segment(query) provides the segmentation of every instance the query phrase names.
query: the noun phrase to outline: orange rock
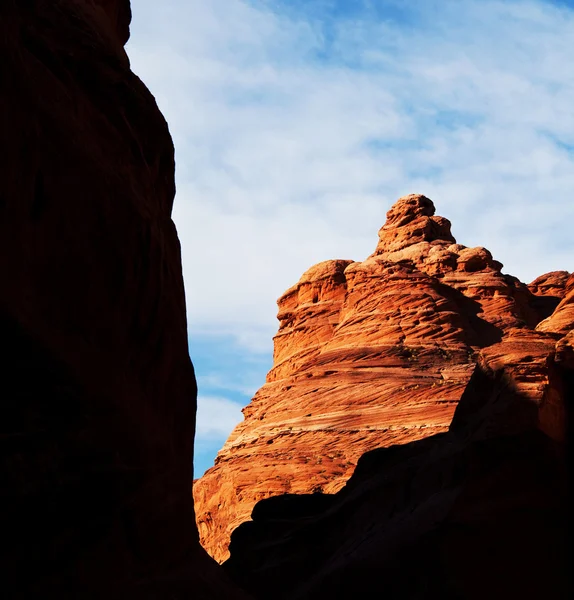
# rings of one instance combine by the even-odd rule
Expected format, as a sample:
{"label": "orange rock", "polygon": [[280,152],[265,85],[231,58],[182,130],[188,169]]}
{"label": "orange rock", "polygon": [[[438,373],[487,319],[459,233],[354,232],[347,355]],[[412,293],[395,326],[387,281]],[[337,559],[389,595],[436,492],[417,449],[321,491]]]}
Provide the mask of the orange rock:
{"label": "orange rock", "polygon": [[567,271],[554,271],[542,275],[538,277],[528,285],[528,286],[532,293],[538,296],[549,296],[559,298],[561,299],[564,295],[565,288],[570,275]]}
{"label": "orange rock", "polygon": [[[283,495],[256,503],[250,520],[232,532],[230,559],[223,564],[229,575],[256,598],[268,598],[270,588],[276,600],[328,598],[375,598],[384,587],[384,598],[433,600],[437,598],[461,598],[470,600],[543,597],[560,600],[571,597],[568,522],[571,510],[567,478],[568,468],[566,446],[549,433],[548,425],[572,431],[563,410],[574,394],[574,371],[555,362],[551,338],[515,332],[510,338],[481,351],[476,368],[459,403],[448,432],[388,448],[379,448],[363,455],[347,484],[337,494]],[[540,417],[548,405],[562,410],[553,423]]]}
{"label": "orange rock", "polygon": [[[325,261],[309,269],[278,301],[280,327],[275,339],[274,363],[264,385],[243,412],[245,420],[237,426],[216,458],[216,464],[193,486],[201,543],[217,561],[225,560],[231,531],[248,518],[257,500],[285,493],[337,492],[351,475],[360,456],[371,449],[405,443],[447,430],[456,406],[475,367],[475,352],[491,346],[511,358],[514,352],[530,352],[528,344],[542,345],[544,352],[556,342],[546,334],[532,331],[542,317],[537,297],[516,278],[500,273],[502,266],[485,248],[468,248],[455,242],[447,219],[435,215],[433,202],[420,194],[400,198],[389,211],[374,254],[361,263],[348,260]],[[538,388],[544,381],[533,383],[526,377],[523,388],[538,399]]]}
{"label": "orange rock", "polygon": [[567,280],[564,288],[563,297],[553,313],[537,325],[537,331],[557,334],[560,336],[564,336],[571,332],[574,327],[574,273]]}

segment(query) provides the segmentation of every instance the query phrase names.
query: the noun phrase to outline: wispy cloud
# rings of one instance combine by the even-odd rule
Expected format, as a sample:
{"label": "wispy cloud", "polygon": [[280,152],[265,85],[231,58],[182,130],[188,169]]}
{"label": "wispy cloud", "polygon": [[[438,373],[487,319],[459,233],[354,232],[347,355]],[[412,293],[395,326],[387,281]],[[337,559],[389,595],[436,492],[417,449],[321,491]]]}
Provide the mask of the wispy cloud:
{"label": "wispy cloud", "polygon": [[242,417],[241,412],[242,405],[223,397],[199,395],[196,422],[196,433],[199,438],[204,441],[215,440],[219,441],[222,437],[225,438],[229,433],[236,423],[240,421]]}
{"label": "wispy cloud", "polygon": [[435,200],[440,212],[454,221],[454,233],[463,244],[488,246],[510,271],[527,280],[554,268],[572,268],[574,249],[567,223],[574,217],[574,111],[574,79],[569,58],[574,55],[574,11],[548,2],[470,0],[413,3],[369,2],[349,13],[338,3],[302,3],[226,1],[155,2],[135,0],[133,37],[128,48],[134,68],[150,86],[169,121],[177,146],[178,194],[175,215],[182,240],[191,329],[198,334],[232,334],[247,347],[269,351],[277,296],[313,262],[333,257],[364,258],[376,244],[376,232],[393,200],[405,193],[424,192]]}
{"label": "wispy cloud", "polygon": [[487,246],[508,271],[527,281],[548,270],[574,268],[574,242],[570,225],[574,220],[574,73],[570,62],[574,52],[574,9],[565,2],[510,0],[347,1],[181,0],[133,0],[134,20],[128,51],[134,69],[150,87],[169,122],[176,145],[178,195],[174,215],[181,236],[191,338],[231,336],[243,351],[270,353],[275,324],[275,299],[315,262],[329,258],[362,259],[372,252],[389,206],[401,195],[421,191],[435,200],[439,213],[453,220],[453,232],[461,244]]}

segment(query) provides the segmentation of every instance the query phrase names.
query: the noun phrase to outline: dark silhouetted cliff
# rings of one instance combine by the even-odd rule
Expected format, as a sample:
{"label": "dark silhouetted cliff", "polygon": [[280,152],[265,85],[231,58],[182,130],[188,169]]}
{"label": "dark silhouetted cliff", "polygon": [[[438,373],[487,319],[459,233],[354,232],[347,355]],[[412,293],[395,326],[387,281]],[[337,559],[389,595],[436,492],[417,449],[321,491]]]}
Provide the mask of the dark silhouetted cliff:
{"label": "dark silhouetted cliff", "polygon": [[0,338],[2,346],[0,369],[0,529],[1,597],[29,599],[154,598],[238,598],[221,571],[199,546],[192,500],[192,471],[196,384],[187,348],[187,330],[179,242],[170,216],[174,194],[174,150],[166,123],[149,91],[131,70],[123,47],[129,36],[130,10],[128,0],[1,0],[0,9]]}

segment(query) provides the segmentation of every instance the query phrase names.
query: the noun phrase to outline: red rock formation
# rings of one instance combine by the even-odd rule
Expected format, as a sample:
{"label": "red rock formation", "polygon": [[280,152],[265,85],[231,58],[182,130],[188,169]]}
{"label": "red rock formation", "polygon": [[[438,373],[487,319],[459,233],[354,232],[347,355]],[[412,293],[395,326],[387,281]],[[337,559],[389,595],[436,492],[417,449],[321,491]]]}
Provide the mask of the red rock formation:
{"label": "red rock formation", "polygon": [[532,293],[538,296],[548,297],[553,297],[561,299],[564,295],[565,288],[570,275],[567,271],[553,271],[540,276],[530,283],[528,286]]}
{"label": "red rock formation", "polygon": [[[218,562],[226,558],[230,532],[248,518],[257,500],[284,493],[337,492],[351,475],[360,456],[370,449],[398,444],[403,444],[447,430],[455,408],[475,367],[475,353],[481,348],[505,343],[504,352],[512,353],[525,331],[544,347],[555,342],[532,330],[549,309],[522,282],[501,272],[502,265],[484,248],[468,248],[455,242],[447,219],[434,215],[434,204],[425,196],[413,195],[400,199],[387,214],[375,253],[363,262],[327,261],[308,270],[278,301],[280,327],[275,339],[274,364],[265,383],[244,411],[245,420],[237,426],[216,459],[216,464],[193,486],[201,541]],[[544,383],[537,380],[528,392],[537,395],[536,386]],[[548,284],[544,290],[553,292],[560,285]]]}
{"label": "red rock formation", "polygon": [[[439,598],[470,600],[520,598],[562,600],[571,597],[567,518],[570,507],[567,498],[564,445],[541,431],[546,429],[542,414],[549,401],[564,409],[574,401],[574,371],[558,366],[553,345],[545,337],[531,340],[514,338],[484,349],[456,411],[449,432],[401,445],[372,451],[362,456],[351,479],[338,494],[286,495],[262,501],[253,510],[252,521],[243,524],[232,534],[231,557],[224,565],[232,577],[261,600],[383,597],[393,600],[432,600]],[[564,430],[566,421],[554,423]]]}
{"label": "red rock formation", "polygon": [[564,296],[566,285],[570,274],[565,271],[554,271],[540,276],[530,283],[528,287],[535,296],[533,307],[537,312],[539,322],[540,321],[550,316],[554,311]]}
{"label": "red rock formation", "polygon": [[560,336],[564,336],[571,332],[573,328],[574,318],[574,274],[572,274],[566,282],[562,299],[552,314],[548,317],[539,323],[536,329],[541,332],[552,333]]}
{"label": "red rock formation", "polygon": [[123,46],[128,36],[129,2],[119,0],[5,0],[0,3],[0,268],[2,287],[0,294],[1,372],[0,553],[2,598],[114,599],[189,598],[239,598],[216,565],[199,546],[191,495],[192,465],[196,385],[187,350],[187,332],[179,244],[170,214],[174,195],[173,147],[168,128],[151,94],[131,70]]}

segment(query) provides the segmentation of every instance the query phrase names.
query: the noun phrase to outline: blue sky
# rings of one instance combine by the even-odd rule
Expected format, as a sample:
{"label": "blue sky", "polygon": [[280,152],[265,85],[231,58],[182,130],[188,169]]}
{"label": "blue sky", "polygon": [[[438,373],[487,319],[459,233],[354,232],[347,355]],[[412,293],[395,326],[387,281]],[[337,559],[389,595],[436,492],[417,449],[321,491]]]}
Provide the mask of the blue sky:
{"label": "blue sky", "polygon": [[485,245],[505,266],[504,270],[527,282],[548,270],[573,269],[574,173],[574,5],[573,1],[408,0],[131,0],[134,16],[128,51],[134,70],[152,91],[168,121],[175,142],[177,194],[174,216],[182,244],[190,336],[190,352],[198,374],[199,398],[195,477],[207,468],[241,414],[240,409],[260,386],[271,363],[272,338],[277,328],[275,300],[312,264],[330,258],[363,259],[373,251],[385,214],[395,200],[408,193],[423,193],[434,200],[438,213],[451,219],[456,240],[468,246]]}

